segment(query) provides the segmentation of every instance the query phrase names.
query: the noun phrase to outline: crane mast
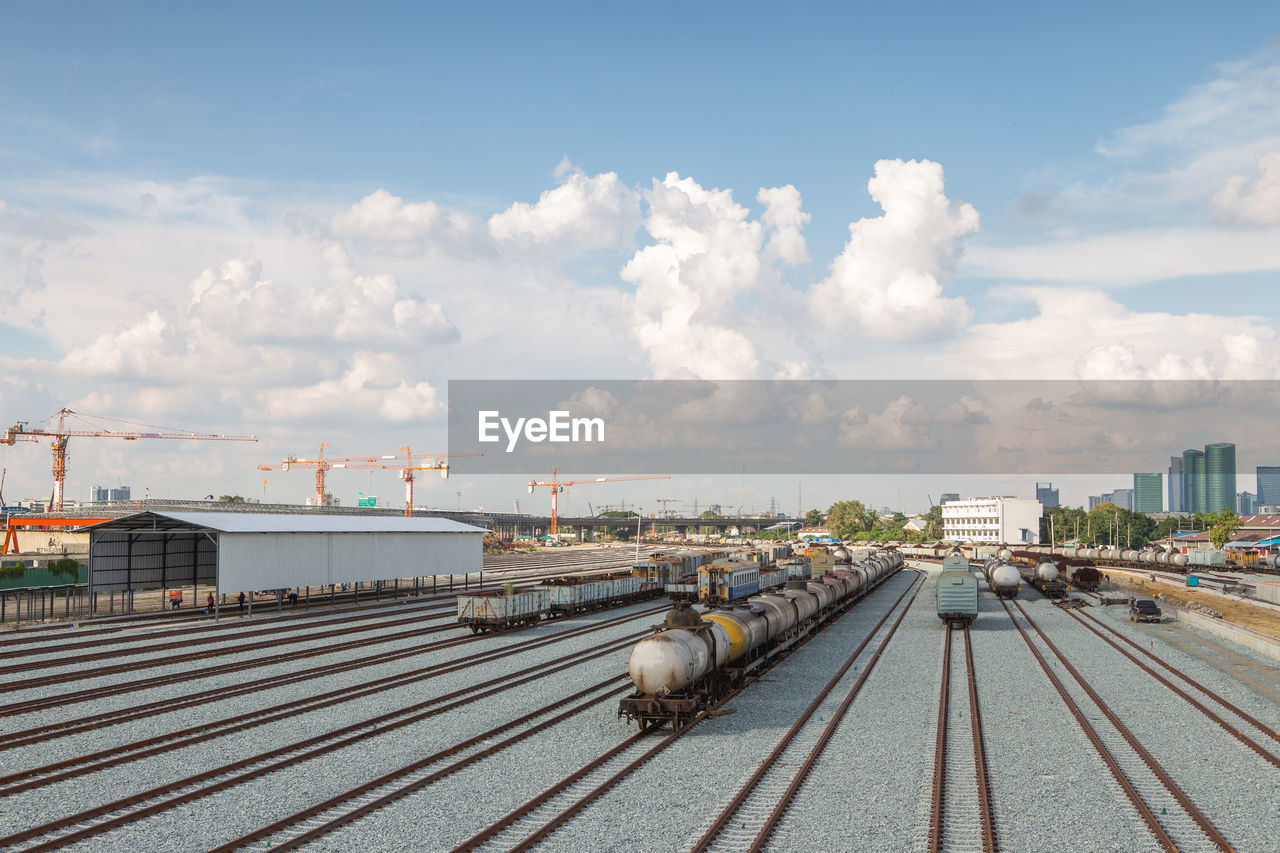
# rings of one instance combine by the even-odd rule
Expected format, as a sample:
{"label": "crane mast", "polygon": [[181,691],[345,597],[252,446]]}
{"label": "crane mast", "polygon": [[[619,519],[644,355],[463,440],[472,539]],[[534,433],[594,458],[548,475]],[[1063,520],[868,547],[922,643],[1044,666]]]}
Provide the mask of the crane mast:
{"label": "crane mast", "polygon": [[558,496],[570,486],[598,483],[666,479],[670,479],[670,475],[635,475],[615,477],[595,477],[590,479],[570,480],[559,480],[558,476],[561,469],[554,467],[551,481],[531,481],[528,485],[529,494],[534,494],[536,488],[545,487],[549,489],[551,499],[550,534],[554,536],[558,533]]}
{"label": "crane mast", "polygon": [[[19,441],[37,441],[43,437],[51,438],[53,489],[49,508],[49,512],[60,512],[63,508],[67,467],[67,449],[70,437],[87,438],[117,438],[130,441],[144,439],[246,441],[258,441],[255,436],[247,436],[171,431],[148,427],[148,432],[102,428],[88,429],[72,429],[67,426],[68,418],[86,419],[90,417],[133,426],[147,426],[104,416],[88,416],[65,407],[56,413],[57,425],[48,427],[32,426],[27,421],[18,421],[4,432],[3,444],[12,445]],[[51,414],[45,421],[53,419]]]}

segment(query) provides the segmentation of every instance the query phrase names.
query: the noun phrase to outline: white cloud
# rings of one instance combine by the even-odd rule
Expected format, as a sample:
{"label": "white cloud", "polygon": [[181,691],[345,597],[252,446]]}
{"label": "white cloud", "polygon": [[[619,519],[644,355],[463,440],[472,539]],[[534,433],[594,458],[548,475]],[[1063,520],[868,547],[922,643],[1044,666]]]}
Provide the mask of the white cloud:
{"label": "white cloud", "polygon": [[1280,230],[1182,227],[1120,231],[1096,236],[1011,247],[973,247],[964,266],[967,274],[1019,280],[1129,285],[1182,276],[1255,272],[1280,269],[1280,254],[1274,250],[1280,238]]}
{"label": "white cloud", "polygon": [[409,367],[404,361],[385,353],[355,352],[352,357],[349,367],[339,376],[301,387],[275,389],[263,398],[264,415],[274,420],[304,421],[348,415],[354,411],[394,423],[432,420],[443,412],[443,404],[435,388],[428,382],[402,378]]}
{"label": "white cloud", "polygon": [[1043,379],[1188,379],[1199,378],[1244,379],[1275,375],[1280,346],[1275,325],[1258,317],[1134,310],[1123,305],[1101,290],[1081,287],[1025,287],[1012,290],[1008,295],[1028,300],[1036,306],[1032,316],[1004,322],[971,325],[963,337],[952,341],[931,361],[935,374],[960,378]]}
{"label": "white cloud", "polygon": [[913,339],[954,333],[967,322],[972,314],[962,298],[945,297],[941,280],[952,271],[963,250],[963,239],[979,229],[979,216],[972,206],[951,201],[945,196],[942,166],[930,161],[881,160],[875,164],[875,176],[868,183],[869,192],[885,211],[882,217],[862,219],[850,225],[850,240],[832,264],[830,276],[809,291],[812,314],[830,326],[853,323],[861,335],[881,339]]}
{"label": "white cloud", "polygon": [[741,332],[724,322],[734,316],[735,301],[758,286],[762,273],[763,225],[749,219],[749,212],[733,200],[731,190],[705,189],[694,181],[671,172],[645,195],[650,209],[644,225],[656,242],[639,250],[622,269],[621,277],[637,286],[632,303],[634,335],[646,353],[656,378],[702,377],[707,378],[750,378],[757,374],[760,362],[755,345]]}
{"label": "white cloud", "polygon": [[757,194],[757,201],[766,207],[760,220],[771,231],[766,248],[770,256],[791,264],[805,263],[809,260],[808,250],[802,230],[812,217],[803,211],[801,195],[792,184],[781,187],[761,188]]}
{"label": "white cloud", "polygon": [[1098,144],[1097,150],[1105,155],[1116,157],[1143,154],[1154,148],[1203,149],[1219,147],[1242,138],[1254,138],[1280,132],[1280,42],[1272,39],[1247,59],[1217,65],[1217,76],[1188,90],[1180,97],[1165,107],[1159,119],[1123,128]]}
{"label": "white cloud", "polygon": [[590,176],[563,163],[557,171],[562,180],[559,186],[543,192],[535,204],[517,202],[488,220],[489,234],[498,242],[526,240],[533,243],[548,243],[559,240],[572,240],[576,250],[606,248],[615,245],[634,231],[639,222],[638,196],[622,183],[614,171]]}
{"label": "white cloud", "polygon": [[1258,174],[1255,178],[1244,175],[1234,175],[1228,178],[1220,191],[1213,196],[1212,203],[1216,217],[1221,221],[1251,225],[1280,225],[1280,152],[1274,151],[1261,154],[1257,156]]}
{"label": "white cloud", "polygon": [[474,217],[455,211],[449,211],[434,202],[409,203],[383,188],[379,188],[331,218],[329,228],[334,237],[385,246],[399,244],[403,250],[425,248],[434,243],[466,243],[476,231],[478,224]]}

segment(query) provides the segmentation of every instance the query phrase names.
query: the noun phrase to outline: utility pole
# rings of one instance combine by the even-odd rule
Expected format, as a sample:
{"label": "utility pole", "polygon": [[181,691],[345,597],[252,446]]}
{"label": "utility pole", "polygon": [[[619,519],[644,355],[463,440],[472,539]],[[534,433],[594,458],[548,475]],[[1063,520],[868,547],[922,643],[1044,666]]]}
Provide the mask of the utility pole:
{"label": "utility pole", "polygon": [[457,510],[460,511],[461,509],[461,499],[463,491],[459,490],[456,491],[457,503]]}

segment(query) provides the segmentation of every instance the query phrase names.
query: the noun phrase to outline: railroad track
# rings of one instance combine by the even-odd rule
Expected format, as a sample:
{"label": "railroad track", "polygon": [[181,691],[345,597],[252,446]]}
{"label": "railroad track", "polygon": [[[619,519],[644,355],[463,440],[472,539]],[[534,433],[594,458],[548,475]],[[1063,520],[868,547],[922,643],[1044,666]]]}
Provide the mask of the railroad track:
{"label": "railroad track", "polygon": [[[1020,602],[1001,600],[1001,604],[1041,668],[1101,758],[1125,797],[1133,806],[1160,848],[1171,853],[1178,851],[1212,849],[1234,852],[1234,848],[1167,772],[1153,757],[1032,619]],[[1070,675],[1074,685],[1058,677],[1039,647],[1044,646]],[[1022,621],[1034,632],[1036,639],[1031,637]]]}
{"label": "railroad track", "polygon": [[[114,711],[104,711],[75,719],[54,721],[0,735],[0,752],[51,739],[176,711],[280,686],[323,677],[441,649],[478,642],[486,637],[462,637],[390,654],[376,654],[350,661],[314,667],[286,676],[273,676],[155,701]],[[272,707],[281,710],[368,689],[386,689],[422,678],[431,678],[431,673],[454,663],[436,663],[359,684]],[[532,641],[541,644],[588,633],[592,630],[654,615],[663,609],[658,607],[603,621],[583,628],[559,631],[551,637]],[[484,661],[494,654],[530,648],[529,639],[502,647],[472,654],[461,661]],[[190,734],[198,726],[163,735]],[[257,716],[257,711],[243,717]]]}
{"label": "railroad track", "polygon": [[[432,784],[617,696],[629,689],[629,678],[621,674],[577,693],[471,738],[274,823],[213,849],[212,853],[228,853],[239,850],[291,850],[314,841],[399,800],[423,790]],[[442,760],[461,754],[465,757],[437,769],[431,768]],[[532,721],[567,706],[565,710],[534,725]],[[577,705],[571,703],[602,690],[606,691]],[[514,729],[514,734],[498,739]]]}
{"label": "railroad track", "polygon": [[[318,622],[338,624],[341,618],[350,621],[377,617],[369,611],[438,602],[443,608],[459,594],[499,590],[500,586],[484,585],[442,593],[404,594],[389,601],[343,606],[340,610],[354,611],[353,616],[332,618],[335,610],[326,600],[318,597],[312,609],[266,617],[255,618],[250,622],[239,622],[240,611],[230,607],[224,608],[225,614],[238,620],[214,623],[212,617],[199,612],[184,614],[141,614],[148,621],[169,621],[164,627],[145,634],[129,633],[138,629],[138,625],[123,623],[105,628],[66,628],[66,634],[77,639],[67,643],[62,636],[32,635],[35,629],[25,629],[0,640],[0,648],[18,646],[28,647],[0,652],[0,659],[24,657],[33,653],[32,644],[57,644],[52,648],[60,653],[68,650],[97,647],[126,642],[138,642],[169,639],[179,632],[184,636],[212,632],[229,632],[238,637],[253,636],[238,629],[281,622],[314,619]],[[630,562],[584,563],[544,566],[531,572],[521,570],[514,574],[506,574],[502,571],[488,572],[492,577],[508,582],[528,582],[552,579],[567,574],[577,575],[611,571],[629,566]],[[279,631],[304,630],[306,626],[277,628]],[[572,572],[556,572],[556,568],[572,568]],[[99,640],[82,639],[95,636],[107,637]],[[191,626],[186,622],[208,622]],[[35,628],[64,628],[60,625]],[[46,665],[57,665],[57,661],[47,661]],[[90,621],[81,621],[79,625],[88,625]]]}
{"label": "railroad track", "polygon": [[[1275,767],[1280,768],[1280,732],[1262,722],[1222,696],[1159,657],[1119,631],[1091,614],[1068,611],[1074,618],[1130,660],[1200,711]],[[1219,706],[1239,721],[1234,722],[1213,711],[1142,662],[1133,652],[1156,664]],[[1128,647],[1119,646],[1116,640]]]}
{"label": "railroad track", "polygon": [[[183,654],[167,655],[162,658],[124,662],[118,665],[85,669],[74,673],[54,674],[46,677],[13,682],[0,682],[0,689],[17,685],[26,688],[146,669],[281,646],[298,639],[309,641],[379,630],[389,627],[420,623],[426,618],[447,618],[453,615],[453,608],[448,605],[430,605],[423,607],[413,607],[390,618],[384,618],[372,624],[344,624],[352,622],[366,623],[370,617],[364,614],[309,626],[280,626],[215,638],[200,637],[168,640],[133,649],[110,649],[78,655],[71,655],[0,666],[0,676],[74,666],[78,667],[137,654],[155,653],[263,636],[274,636],[274,639],[223,646]],[[301,637],[275,635],[302,630],[311,629]],[[336,621],[344,627],[327,628]],[[447,627],[457,627],[452,619]]]}
{"label": "railroad track", "polygon": [[536,847],[622,781],[630,776],[737,696],[761,676],[757,675],[747,679],[738,687],[691,719],[682,727],[649,746],[654,730],[643,730],[625,739],[614,747],[454,848],[453,852],[499,849],[526,851]]}
{"label": "railroad track", "polygon": [[[0,848],[37,851],[52,850],[109,832],[120,827],[308,761],[465,706],[479,700],[547,676],[564,672],[567,668],[620,650],[648,631],[644,631],[449,694],[424,701],[190,776],[166,785],[159,786],[0,838]],[[611,681],[617,682],[617,690],[625,689],[621,675]]]}
{"label": "railroad track", "polygon": [[[163,623],[189,632],[197,629],[183,626],[187,623],[211,621],[212,617],[203,613],[201,607],[193,606],[181,611],[160,610],[127,614],[114,614],[45,623],[20,625],[0,631],[0,647],[58,641],[63,636],[73,635],[77,638],[130,631],[144,625]],[[576,555],[546,555],[552,559],[523,558],[515,562],[485,562],[484,573],[505,581],[535,580],[588,570],[620,569],[631,566],[630,555],[592,553]],[[356,597],[355,591],[338,592],[333,597],[316,595],[314,608],[330,602],[345,607],[364,609],[368,607],[393,606],[406,598],[419,598],[428,588],[424,586],[415,589],[407,585],[397,590],[390,586],[381,590],[380,597],[392,597],[393,601],[370,604],[352,604]],[[305,618],[315,612],[270,617],[270,621],[292,618]],[[459,589],[455,586],[452,593],[433,593],[440,598],[451,598]],[[258,607],[271,607],[274,601],[259,602]],[[239,612],[230,607],[223,607],[224,612],[234,614]],[[376,593],[365,591],[365,599]]]}
{"label": "railroad track", "polygon": [[[833,676],[691,848],[696,853],[713,850],[762,850],[781,821],[878,661],[916,597],[924,579],[922,574],[904,591]],[[855,663],[896,611],[897,618],[884,634],[878,646],[858,675],[846,682]],[[910,597],[900,609],[909,592]],[[845,686],[843,693],[836,689]]]}
{"label": "railroad track", "polygon": [[[0,706],[0,717],[29,713],[192,680],[196,680],[296,660],[324,655],[456,629],[457,625],[451,622],[387,635],[379,635],[311,649],[302,649],[271,656],[207,667],[192,671],[164,674],[112,685],[104,685],[36,699],[20,700]],[[437,641],[426,645],[372,654],[346,662],[322,665],[287,675],[269,677],[257,680],[258,684],[280,685],[371,664],[383,663],[465,643],[483,640],[487,635],[476,635]],[[47,679],[29,679],[18,682],[22,689],[73,680],[69,677],[51,676]],[[219,694],[221,687],[197,695]],[[0,749],[4,744],[9,736],[0,735]],[[109,674],[107,669],[101,669],[91,675]],[[361,628],[351,633],[362,632],[369,629]]]}
{"label": "railroad track", "polygon": [[998,849],[991,787],[982,726],[970,630],[967,624],[963,626],[963,655],[954,654],[952,628],[944,631],[940,694],[928,825],[923,847],[930,853],[940,853],[945,850],[981,850],[992,853]]}

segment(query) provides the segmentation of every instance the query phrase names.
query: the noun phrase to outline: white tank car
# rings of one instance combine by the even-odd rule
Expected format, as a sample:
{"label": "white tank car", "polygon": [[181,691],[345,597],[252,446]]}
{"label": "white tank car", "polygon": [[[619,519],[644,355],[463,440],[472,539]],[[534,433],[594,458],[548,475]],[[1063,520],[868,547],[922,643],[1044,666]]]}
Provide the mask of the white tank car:
{"label": "white tank car", "polygon": [[1003,560],[1007,560],[1012,559],[1013,553],[1010,549],[1006,548],[1001,548],[997,553],[997,558]]}
{"label": "white tank car", "polygon": [[[662,696],[680,689],[724,665],[727,661],[730,645],[728,634],[720,625],[712,623],[697,633],[684,629],[673,629],[654,634],[641,640],[633,649],[628,664],[629,674],[638,691],[645,694]],[[710,639],[706,634],[714,634],[714,643]],[[715,658],[711,658],[714,644]]]}
{"label": "white tank car", "polygon": [[991,560],[985,565],[984,572],[988,584],[998,597],[1015,597],[1021,585],[1021,574],[1015,565],[997,560]]}
{"label": "white tank car", "polygon": [[1058,579],[1059,573],[1057,566],[1053,562],[1046,561],[1038,563],[1035,570],[1037,579],[1041,582],[1045,583],[1052,582]]}

